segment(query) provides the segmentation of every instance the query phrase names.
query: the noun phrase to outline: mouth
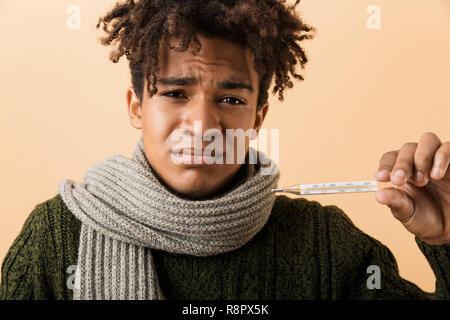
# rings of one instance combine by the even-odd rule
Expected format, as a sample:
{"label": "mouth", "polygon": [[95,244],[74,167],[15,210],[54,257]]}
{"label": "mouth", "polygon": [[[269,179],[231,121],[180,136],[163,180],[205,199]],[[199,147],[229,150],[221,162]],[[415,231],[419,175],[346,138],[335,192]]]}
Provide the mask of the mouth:
{"label": "mouth", "polygon": [[182,162],[182,164],[193,166],[197,166],[210,165],[215,164],[219,160],[223,159],[224,153],[220,152],[216,152],[216,150],[212,150],[211,154],[209,155],[204,154],[206,150],[202,149],[186,148],[178,149],[171,152],[171,156],[176,158],[177,160]]}
{"label": "mouth", "polygon": [[[195,155],[197,156],[204,155],[205,151],[205,149],[186,148],[182,148],[180,149],[176,149],[171,152],[172,154],[179,155],[180,153],[186,155]],[[218,152],[214,149],[211,153],[210,157],[216,157],[214,156],[220,157],[224,155],[224,153],[222,152]]]}

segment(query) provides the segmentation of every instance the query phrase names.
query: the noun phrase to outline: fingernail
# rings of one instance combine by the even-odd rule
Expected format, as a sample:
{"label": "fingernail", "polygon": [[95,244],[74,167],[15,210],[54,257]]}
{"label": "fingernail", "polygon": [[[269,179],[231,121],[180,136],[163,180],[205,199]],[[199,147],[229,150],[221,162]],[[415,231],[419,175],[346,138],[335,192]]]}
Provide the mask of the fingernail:
{"label": "fingernail", "polygon": [[406,174],[404,170],[400,169],[401,170],[398,170],[393,174],[398,177],[403,178],[407,175]]}
{"label": "fingernail", "polygon": [[383,169],[383,170],[378,171],[375,176],[378,179],[384,179],[388,173],[388,171],[387,171]]}
{"label": "fingernail", "polygon": [[432,172],[435,176],[441,176],[442,172],[442,170],[440,169],[441,168],[435,167]]}
{"label": "fingernail", "polygon": [[422,172],[418,171],[416,173],[416,181],[421,182],[425,181],[424,180],[424,176]]}

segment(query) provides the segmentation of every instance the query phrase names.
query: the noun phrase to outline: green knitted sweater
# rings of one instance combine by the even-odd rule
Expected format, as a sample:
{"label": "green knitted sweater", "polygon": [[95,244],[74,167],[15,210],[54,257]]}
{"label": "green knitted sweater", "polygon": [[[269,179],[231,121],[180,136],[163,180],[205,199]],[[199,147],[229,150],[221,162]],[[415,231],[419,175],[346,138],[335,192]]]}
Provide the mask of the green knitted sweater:
{"label": "green knitted sweater", "polygon": [[[415,241],[433,269],[436,279],[436,290],[434,294],[423,291],[416,285],[400,277],[395,257],[386,246],[357,228],[343,211],[335,205],[323,206],[319,203],[302,198],[293,199],[285,196],[277,196],[269,220],[261,231],[243,247],[230,252],[208,257],[200,257],[170,253],[153,249],[155,265],[162,291],[167,299],[368,299],[450,299],[450,244],[433,246],[422,242],[416,237]],[[73,299],[73,292],[70,279],[73,274],[70,267],[77,265],[77,255],[81,223],[66,207],[59,194],[35,207],[2,262],[2,275],[0,289],[0,299]],[[380,285],[369,285],[377,282],[373,277],[378,277]]]}

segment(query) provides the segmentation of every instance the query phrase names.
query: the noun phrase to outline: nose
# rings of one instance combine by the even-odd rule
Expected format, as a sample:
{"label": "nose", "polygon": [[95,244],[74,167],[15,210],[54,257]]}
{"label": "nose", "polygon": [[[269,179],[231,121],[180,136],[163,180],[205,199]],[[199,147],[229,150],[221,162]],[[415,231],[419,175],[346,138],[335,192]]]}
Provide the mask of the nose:
{"label": "nose", "polygon": [[[184,130],[189,132],[192,136],[199,136],[199,138],[204,137],[207,130],[215,129],[222,132],[220,120],[220,114],[218,109],[214,102],[205,95],[200,95],[195,99],[191,101],[189,105],[188,105],[184,114],[182,126]],[[200,130],[199,124],[202,128]]]}

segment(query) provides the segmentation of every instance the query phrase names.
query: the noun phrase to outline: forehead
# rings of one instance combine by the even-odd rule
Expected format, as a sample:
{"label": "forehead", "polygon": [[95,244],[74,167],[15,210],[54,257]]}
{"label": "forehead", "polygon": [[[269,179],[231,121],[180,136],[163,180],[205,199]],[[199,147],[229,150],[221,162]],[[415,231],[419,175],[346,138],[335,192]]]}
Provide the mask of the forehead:
{"label": "forehead", "polygon": [[201,45],[201,49],[195,56],[192,51],[195,45],[193,40],[189,49],[183,52],[176,52],[167,45],[175,46],[179,46],[179,38],[169,40],[169,42],[161,42],[159,61],[160,73],[161,76],[187,76],[193,70],[201,70],[217,74],[219,76],[257,82],[258,76],[253,67],[254,57],[250,50],[246,47],[221,38],[206,38],[198,36]]}

